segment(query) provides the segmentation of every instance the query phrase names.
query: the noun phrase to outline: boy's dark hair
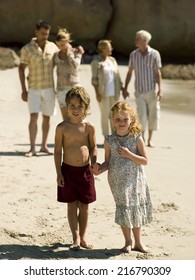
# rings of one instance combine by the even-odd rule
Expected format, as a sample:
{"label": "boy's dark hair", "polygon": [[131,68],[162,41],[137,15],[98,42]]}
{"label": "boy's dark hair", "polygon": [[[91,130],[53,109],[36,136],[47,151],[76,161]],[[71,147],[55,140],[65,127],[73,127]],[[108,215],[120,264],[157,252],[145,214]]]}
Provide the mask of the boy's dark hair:
{"label": "boy's dark hair", "polygon": [[36,23],[36,30],[41,30],[39,29],[43,28],[47,30],[52,28],[51,27],[46,21],[40,19],[40,21],[39,19]]}

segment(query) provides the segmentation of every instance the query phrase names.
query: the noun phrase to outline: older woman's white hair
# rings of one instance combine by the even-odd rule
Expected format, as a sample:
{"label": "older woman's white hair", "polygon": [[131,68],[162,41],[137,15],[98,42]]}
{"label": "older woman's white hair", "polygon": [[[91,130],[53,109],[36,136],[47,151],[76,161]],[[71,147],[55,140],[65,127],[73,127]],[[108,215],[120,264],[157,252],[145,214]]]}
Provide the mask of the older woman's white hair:
{"label": "older woman's white hair", "polygon": [[141,31],[136,32],[136,37],[138,37],[147,42],[147,43],[151,40],[152,36],[149,32],[144,30],[139,30]]}

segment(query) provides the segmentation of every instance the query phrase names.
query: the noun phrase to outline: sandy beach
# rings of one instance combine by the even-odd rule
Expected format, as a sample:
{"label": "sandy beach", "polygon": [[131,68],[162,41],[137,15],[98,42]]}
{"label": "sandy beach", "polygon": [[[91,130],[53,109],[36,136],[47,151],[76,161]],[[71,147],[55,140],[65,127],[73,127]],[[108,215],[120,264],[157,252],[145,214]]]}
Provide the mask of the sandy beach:
{"label": "sandy beach", "polygon": [[[119,249],[123,246],[123,238],[120,228],[114,222],[115,205],[107,181],[107,172],[95,178],[97,195],[97,202],[90,204],[89,213],[88,240],[94,244],[94,249],[75,252],[69,251],[69,246],[72,242],[71,234],[68,225],[66,211],[66,204],[58,203],[56,199],[56,176],[53,157],[39,153],[37,157],[27,158],[23,155],[29,148],[28,128],[29,116],[27,106],[20,98],[21,91],[19,81],[17,67],[9,70],[0,71],[0,103],[1,107],[0,114],[0,173],[1,180],[0,197],[0,217],[1,221],[0,232],[0,259],[9,260],[42,259],[47,260],[70,259],[133,260],[141,259],[158,260],[195,260],[195,167],[195,81],[177,81],[163,80],[164,98],[162,102],[160,129],[154,135],[155,148],[147,148],[149,159],[149,164],[145,167],[154,208],[154,221],[143,228],[143,240],[152,252],[145,254],[133,251],[129,254],[121,253]],[[90,82],[91,74],[89,65],[81,65],[80,72],[82,85],[87,89],[91,97],[91,115],[87,118],[96,125],[97,144],[103,144],[103,138],[101,134],[99,109],[95,97],[94,90]],[[51,126],[48,143],[52,152],[54,148],[54,135],[56,125],[62,121],[57,103],[56,102],[57,113],[51,120]],[[37,150],[38,152],[41,136],[41,115],[40,115],[37,142]],[[124,82],[127,66],[120,66],[121,78]],[[98,161],[102,162],[104,155],[104,149],[98,148]],[[132,94],[131,101],[134,105],[133,86],[132,82],[129,89]],[[174,91],[177,85],[178,91]]]}

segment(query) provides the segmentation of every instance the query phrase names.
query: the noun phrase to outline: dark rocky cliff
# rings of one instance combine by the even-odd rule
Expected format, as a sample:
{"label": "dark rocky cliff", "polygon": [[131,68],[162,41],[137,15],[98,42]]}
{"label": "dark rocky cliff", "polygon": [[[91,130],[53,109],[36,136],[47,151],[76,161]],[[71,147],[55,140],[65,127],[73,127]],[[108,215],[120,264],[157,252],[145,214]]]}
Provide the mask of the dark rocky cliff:
{"label": "dark rocky cliff", "polygon": [[74,40],[73,44],[82,44],[88,53],[93,53],[96,49],[97,40],[104,38],[112,40],[113,45],[116,52],[127,57],[132,49],[134,49],[134,38],[136,30],[145,29],[152,33],[151,45],[159,50],[164,60],[171,61],[193,63],[195,55],[195,19],[194,15],[195,7],[195,0],[103,0],[12,0],[0,0],[0,45],[4,46],[13,44],[17,44],[21,46],[29,41],[34,35],[34,28],[36,20],[40,18],[48,21],[52,27],[50,40],[54,40],[58,26],[67,28],[72,34]]}

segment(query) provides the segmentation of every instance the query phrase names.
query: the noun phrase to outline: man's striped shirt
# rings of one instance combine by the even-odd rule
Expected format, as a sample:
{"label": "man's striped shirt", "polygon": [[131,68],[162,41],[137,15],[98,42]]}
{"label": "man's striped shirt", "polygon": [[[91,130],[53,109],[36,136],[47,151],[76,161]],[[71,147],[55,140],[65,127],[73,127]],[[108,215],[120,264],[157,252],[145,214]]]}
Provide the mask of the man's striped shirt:
{"label": "man's striped shirt", "polygon": [[154,91],[156,87],[156,77],[155,70],[156,70],[162,67],[160,55],[158,51],[150,47],[148,47],[147,53],[143,55],[139,49],[137,49],[130,53],[129,62],[129,68],[134,69],[135,73],[135,91],[138,92],[142,93],[147,92]]}

